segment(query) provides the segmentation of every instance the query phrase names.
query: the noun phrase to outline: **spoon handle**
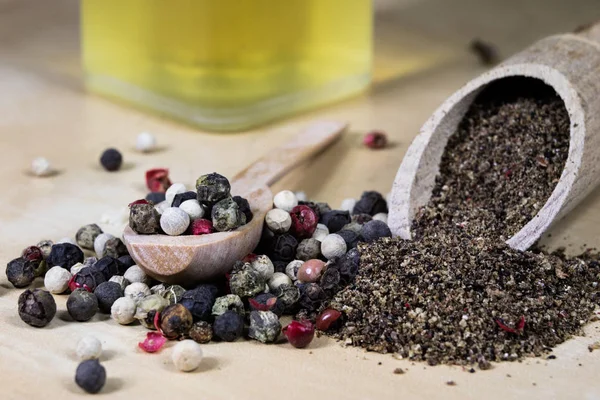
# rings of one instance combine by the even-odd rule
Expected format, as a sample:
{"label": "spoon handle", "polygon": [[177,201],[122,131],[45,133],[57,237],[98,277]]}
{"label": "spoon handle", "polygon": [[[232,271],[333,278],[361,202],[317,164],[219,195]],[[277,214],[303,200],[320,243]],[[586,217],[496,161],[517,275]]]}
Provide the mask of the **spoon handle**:
{"label": "spoon handle", "polygon": [[238,192],[247,191],[259,187],[269,186],[276,182],[287,173],[331,144],[340,136],[347,127],[347,123],[332,121],[318,121],[312,123],[290,141],[279,147],[270,151],[269,155],[261,158],[236,175],[231,182],[236,186]]}

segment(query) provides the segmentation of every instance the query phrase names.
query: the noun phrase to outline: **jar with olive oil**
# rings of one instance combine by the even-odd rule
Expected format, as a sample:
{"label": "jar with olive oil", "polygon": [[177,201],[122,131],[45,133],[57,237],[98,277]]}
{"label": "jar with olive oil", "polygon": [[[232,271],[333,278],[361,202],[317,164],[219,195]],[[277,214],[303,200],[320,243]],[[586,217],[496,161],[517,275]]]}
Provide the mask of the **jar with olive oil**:
{"label": "jar with olive oil", "polygon": [[372,49],[372,0],[82,0],[82,36],[83,58],[87,87],[92,91],[188,122],[209,130],[229,131],[245,129],[276,118],[344,98],[365,89],[370,80]]}

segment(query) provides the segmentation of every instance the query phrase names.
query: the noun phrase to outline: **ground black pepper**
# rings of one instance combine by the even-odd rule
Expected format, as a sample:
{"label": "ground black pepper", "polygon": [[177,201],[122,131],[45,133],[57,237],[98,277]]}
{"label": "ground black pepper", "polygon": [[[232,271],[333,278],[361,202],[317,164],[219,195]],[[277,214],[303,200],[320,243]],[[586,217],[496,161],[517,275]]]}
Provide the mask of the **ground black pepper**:
{"label": "ground black pepper", "polygon": [[480,369],[488,369],[491,361],[516,360],[529,355],[541,356],[551,348],[578,333],[591,316],[600,296],[597,287],[599,268],[591,255],[568,259],[560,254],[547,254],[538,249],[526,252],[512,250],[504,242],[534,216],[550,195],[564,167],[569,145],[569,117],[561,100],[550,89],[530,80],[515,79],[492,86],[476,99],[454,135],[449,139],[430,202],[418,212],[413,225],[415,241],[386,238],[358,246],[361,267],[355,282],[338,293],[329,306],[343,312],[347,321],[334,336],[350,344],[383,353],[392,352],[409,359],[426,361],[431,365],[442,363],[469,365],[477,364]]}

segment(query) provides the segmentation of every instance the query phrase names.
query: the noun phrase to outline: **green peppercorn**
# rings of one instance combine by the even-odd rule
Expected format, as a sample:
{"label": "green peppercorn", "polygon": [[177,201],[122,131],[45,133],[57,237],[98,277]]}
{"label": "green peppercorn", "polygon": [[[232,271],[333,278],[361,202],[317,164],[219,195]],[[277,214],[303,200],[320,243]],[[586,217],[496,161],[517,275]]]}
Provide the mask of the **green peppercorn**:
{"label": "green peppercorn", "polygon": [[160,327],[163,335],[169,339],[176,339],[185,335],[187,335],[193,324],[193,317],[189,310],[181,304],[174,304],[165,308],[160,315]]}
{"label": "green peppercorn", "polygon": [[160,293],[169,303],[171,305],[178,303],[182,298],[184,294],[187,290],[181,286],[177,285],[170,285],[161,293]]}
{"label": "green peppercorn", "polygon": [[139,203],[130,205],[129,225],[131,229],[140,234],[154,234],[160,232],[160,215],[153,204],[141,204]]}
{"label": "green peppercorn", "polygon": [[244,314],[244,305],[241,299],[238,295],[233,294],[230,294],[217,298],[212,308],[212,315],[216,316],[221,315],[227,311],[232,310],[243,316]]}
{"label": "green peppercorn", "polygon": [[252,311],[250,314],[250,320],[249,337],[257,340],[263,343],[271,343],[276,341],[281,331],[281,325],[276,314],[270,311]]}
{"label": "green peppercorn", "polygon": [[230,195],[231,186],[227,178],[217,173],[213,173],[205,175],[199,177],[196,182],[197,198],[199,202],[206,202],[213,203],[223,199]]}
{"label": "green peppercorn", "polygon": [[97,224],[89,224],[80,228],[77,232],[75,237],[77,244],[81,247],[86,249],[93,250],[94,248],[94,242],[97,236],[104,232],[102,230]]}
{"label": "green peppercorn", "polygon": [[114,258],[118,258],[125,255],[129,255],[128,251],[126,247],[122,241],[118,238],[111,238],[106,242],[103,254],[103,256],[109,256]]}
{"label": "green peppercorn", "polygon": [[250,263],[246,263],[240,268],[232,271],[229,284],[232,294],[238,295],[240,297],[251,297],[265,290],[266,281],[259,272],[252,268]]}
{"label": "green peppercorn", "polygon": [[98,302],[96,296],[92,293],[80,288],[72,292],[67,299],[67,310],[69,314],[75,321],[84,322],[92,318],[97,312],[99,308]]}
{"label": "green peppercorn", "polygon": [[168,300],[157,294],[153,294],[145,297],[137,303],[136,313],[134,317],[139,320],[142,325],[149,329],[155,329],[154,322],[154,317],[157,312],[162,312],[169,304]]}
{"label": "green peppercorn", "polygon": [[35,327],[44,327],[52,320],[56,313],[56,303],[53,297],[49,292],[39,289],[32,290],[28,289],[23,292],[19,297],[18,302],[18,312],[21,319],[28,324]]}
{"label": "green peppercorn", "polygon": [[235,201],[229,197],[219,201],[213,206],[211,214],[214,229],[221,232],[235,229],[242,225],[246,224],[246,217],[244,213],[240,211],[239,207]]}

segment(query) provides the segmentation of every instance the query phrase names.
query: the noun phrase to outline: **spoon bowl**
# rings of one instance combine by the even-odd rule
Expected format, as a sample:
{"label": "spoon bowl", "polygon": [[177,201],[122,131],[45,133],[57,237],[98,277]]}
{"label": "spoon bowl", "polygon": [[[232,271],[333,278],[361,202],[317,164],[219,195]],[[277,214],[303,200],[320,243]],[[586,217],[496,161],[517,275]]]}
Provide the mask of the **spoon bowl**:
{"label": "spoon bowl", "polygon": [[325,121],[311,124],[307,129],[283,146],[270,152],[271,156],[259,160],[237,175],[232,181],[231,193],[247,198],[254,216],[249,223],[229,232],[220,232],[204,235],[193,235],[171,236],[161,234],[155,235],[142,235],[135,232],[128,226],[123,233],[123,240],[131,256],[146,273],[157,280],[170,284],[180,284],[188,286],[223,275],[230,271],[234,263],[253,251],[260,241],[265,215],[273,206],[273,195],[269,187],[293,168],[316,154],[337,139],[345,129],[346,124],[337,122]]}

